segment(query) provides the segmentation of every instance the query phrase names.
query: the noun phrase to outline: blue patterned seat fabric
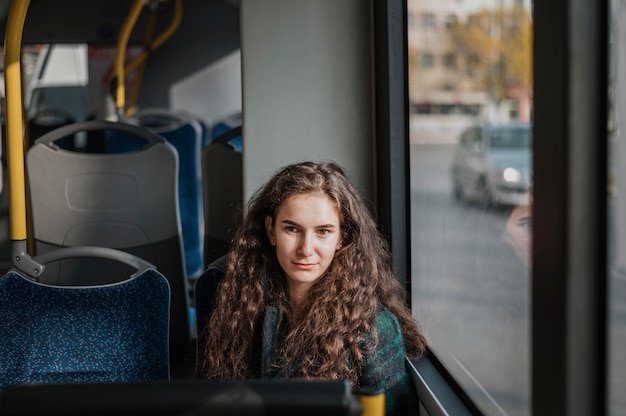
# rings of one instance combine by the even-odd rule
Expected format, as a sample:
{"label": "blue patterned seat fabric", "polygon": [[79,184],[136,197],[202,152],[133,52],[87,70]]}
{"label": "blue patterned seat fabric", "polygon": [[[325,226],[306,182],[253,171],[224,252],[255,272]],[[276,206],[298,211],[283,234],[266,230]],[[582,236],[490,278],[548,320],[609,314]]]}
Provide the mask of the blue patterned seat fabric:
{"label": "blue patterned seat fabric", "polygon": [[169,380],[168,332],[170,292],[167,280],[154,269],[149,269],[128,280],[113,284],[83,287],[53,286],[34,282],[11,270],[0,279],[0,388],[18,384],[32,384],[133,382]]}

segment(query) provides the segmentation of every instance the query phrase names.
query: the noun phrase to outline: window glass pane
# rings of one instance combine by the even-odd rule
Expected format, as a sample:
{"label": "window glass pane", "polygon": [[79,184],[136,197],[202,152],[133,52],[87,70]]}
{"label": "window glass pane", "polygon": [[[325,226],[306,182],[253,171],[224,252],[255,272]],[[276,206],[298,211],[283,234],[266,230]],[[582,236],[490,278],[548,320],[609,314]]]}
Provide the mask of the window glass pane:
{"label": "window glass pane", "polygon": [[626,343],[626,204],[622,198],[626,193],[626,143],[623,138],[626,124],[626,2],[611,0],[610,26],[611,32],[609,50],[610,67],[609,86],[609,136],[608,209],[609,283],[609,361],[608,365],[609,377],[609,415],[626,415],[626,355],[624,347]]}
{"label": "window glass pane", "polygon": [[530,415],[530,264],[532,184],[532,138],[530,93],[532,89],[531,61],[532,29],[530,0],[407,0],[408,13],[415,16],[432,16],[435,22],[447,22],[443,30],[427,30],[423,24],[408,27],[409,57],[432,56],[431,66],[426,68],[419,59],[409,59],[412,282],[412,309],[422,325],[432,352],[482,411],[489,415]]}

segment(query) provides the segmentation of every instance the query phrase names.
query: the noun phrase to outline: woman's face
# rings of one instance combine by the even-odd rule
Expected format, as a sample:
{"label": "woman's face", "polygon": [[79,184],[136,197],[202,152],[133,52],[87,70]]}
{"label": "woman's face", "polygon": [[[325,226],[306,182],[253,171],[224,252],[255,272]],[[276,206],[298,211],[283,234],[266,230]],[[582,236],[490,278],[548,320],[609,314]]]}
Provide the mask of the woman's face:
{"label": "woman's face", "polygon": [[339,215],[335,204],[325,195],[315,192],[301,194],[297,194],[290,197],[277,209],[275,223],[269,215],[265,222],[267,234],[271,244],[276,247],[276,254],[280,265],[286,275],[290,294],[292,301],[298,303],[306,297],[309,289],[326,271],[332,262],[336,251],[341,246],[341,236]]}

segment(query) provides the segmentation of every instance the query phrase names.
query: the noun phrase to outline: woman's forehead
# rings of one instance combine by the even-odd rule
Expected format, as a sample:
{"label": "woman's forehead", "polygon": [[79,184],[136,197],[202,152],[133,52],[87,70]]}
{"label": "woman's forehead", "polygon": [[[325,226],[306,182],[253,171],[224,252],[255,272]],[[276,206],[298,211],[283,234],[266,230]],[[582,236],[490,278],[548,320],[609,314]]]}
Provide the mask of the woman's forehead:
{"label": "woman's forehead", "polygon": [[337,206],[334,200],[324,193],[316,192],[309,192],[291,195],[278,207],[276,213],[277,217],[288,217],[295,219],[307,220],[309,222],[314,219],[320,219],[324,218],[339,223],[339,214]]}

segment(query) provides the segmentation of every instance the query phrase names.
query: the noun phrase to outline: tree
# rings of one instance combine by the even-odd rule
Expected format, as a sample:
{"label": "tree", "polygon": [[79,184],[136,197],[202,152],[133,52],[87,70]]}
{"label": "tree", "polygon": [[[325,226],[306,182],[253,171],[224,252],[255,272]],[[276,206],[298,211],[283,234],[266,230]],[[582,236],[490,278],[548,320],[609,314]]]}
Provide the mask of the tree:
{"label": "tree", "polygon": [[462,60],[466,63],[467,71],[480,79],[485,89],[489,91],[499,101],[507,97],[507,91],[513,87],[522,88],[530,92],[532,85],[532,22],[528,13],[521,5],[497,10],[482,10],[469,16],[466,20],[456,22],[452,30],[452,38],[457,47]]}

